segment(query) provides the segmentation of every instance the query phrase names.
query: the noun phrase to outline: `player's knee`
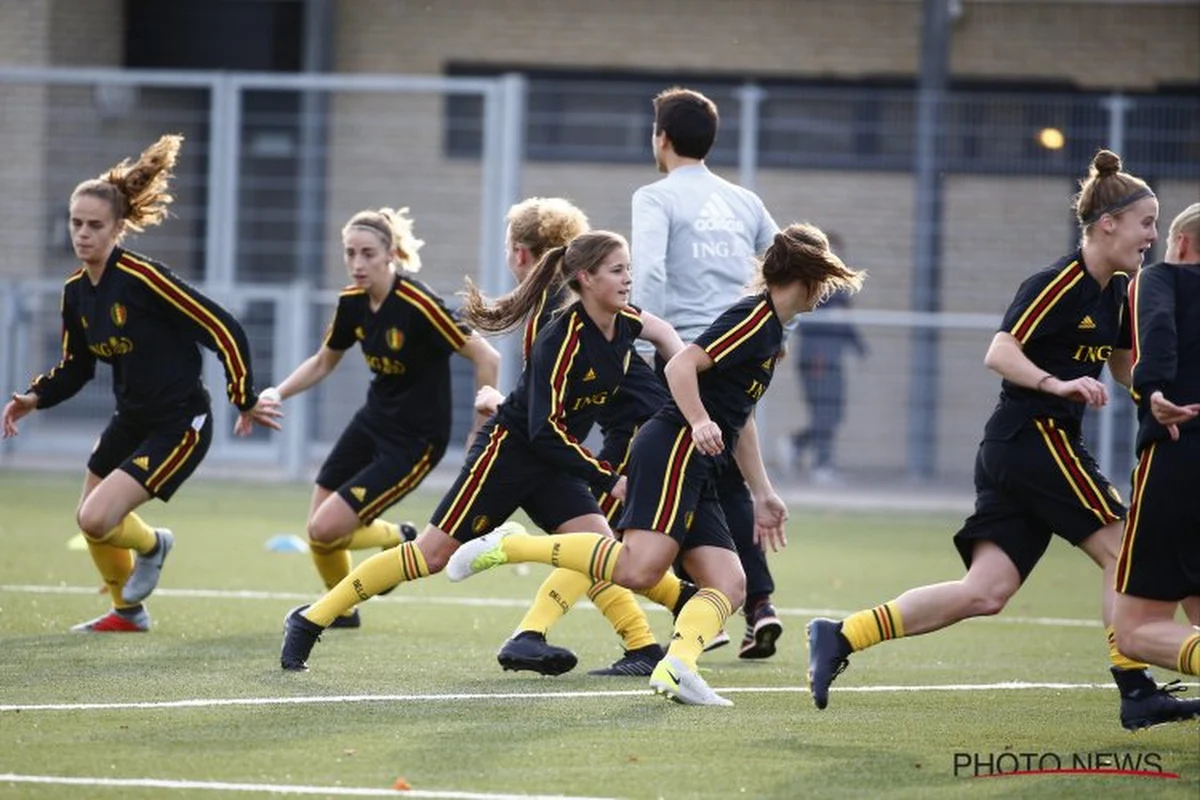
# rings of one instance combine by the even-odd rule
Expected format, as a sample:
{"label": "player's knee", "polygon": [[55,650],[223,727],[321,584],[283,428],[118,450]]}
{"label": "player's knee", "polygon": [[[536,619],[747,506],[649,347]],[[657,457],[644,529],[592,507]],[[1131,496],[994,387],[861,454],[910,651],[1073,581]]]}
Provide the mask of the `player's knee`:
{"label": "player's knee", "polygon": [[983,587],[971,592],[970,601],[972,616],[990,616],[998,614],[1004,609],[1012,593],[1002,586],[996,587]]}
{"label": "player's knee", "polygon": [[115,522],[110,522],[109,517],[105,510],[96,504],[84,503],[77,512],[77,524],[81,532],[90,539],[96,541],[102,541],[112,530],[115,526]]}
{"label": "player's knee", "polygon": [[639,563],[626,559],[621,559],[613,573],[613,581],[618,584],[634,591],[643,591],[653,587],[661,580],[664,573],[652,565]]}
{"label": "player's knee", "polygon": [[1139,628],[1133,625],[1115,625],[1114,631],[1117,648],[1122,655],[1135,660],[1145,660],[1144,655],[1140,650],[1142,639]]}
{"label": "player's knee", "polygon": [[347,538],[350,531],[342,530],[344,526],[333,524],[326,518],[319,514],[309,520],[307,527],[307,534],[311,545],[315,545],[319,548],[327,548],[341,540]]}

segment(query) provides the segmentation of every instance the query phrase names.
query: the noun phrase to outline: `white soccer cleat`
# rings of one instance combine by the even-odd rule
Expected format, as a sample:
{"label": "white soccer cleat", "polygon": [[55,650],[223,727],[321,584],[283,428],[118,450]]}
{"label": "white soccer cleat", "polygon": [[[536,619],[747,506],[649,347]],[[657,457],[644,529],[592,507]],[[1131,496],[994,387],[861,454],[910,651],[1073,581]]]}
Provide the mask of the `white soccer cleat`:
{"label": "white soccer cleat", "polygon": [[502,539],[515,534],[526,535],[526,529],[518,522],[510,521],[502,524],[483,536],[463,544],[450,558],[445,569],[445,574],[450,581],[455,583],[480,572],[509,562],[501,546]]}
{"label": "white soccer cleat", "polygon": [[163,566],[174,545],[174,537],[171,531],[165,528],[156,528],[155,532],[156,538],[156,549],[152,555],[146,556],[140,554],[136,555],[134,568],[122,588],[121,595],[126,603],[138,603],[149,597],[158,585]]}
{"label": "white soccer cleat", "polygon": [[678,658],[668,655],[659,662],[650,678],[650,687],[656,694],[660,694],[680,704],[715,706],[734,706],[732,702],[720,696],[696,673],[687,667]]}

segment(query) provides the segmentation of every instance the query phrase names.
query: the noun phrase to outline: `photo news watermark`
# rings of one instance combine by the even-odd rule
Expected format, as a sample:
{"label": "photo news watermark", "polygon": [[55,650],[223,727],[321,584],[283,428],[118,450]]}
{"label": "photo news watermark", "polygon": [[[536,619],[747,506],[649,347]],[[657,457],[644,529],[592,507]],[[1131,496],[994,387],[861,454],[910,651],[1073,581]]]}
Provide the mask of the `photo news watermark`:
{"label": "photo news watermark", "polygon": [[954,752],[953,757],[953,776],[966,778],[1083,774],[1125,776],[1168,779],[1180,779],[1179,773],[1170,771],[1164,766],[1162,755],[1156,752],[1084,752],[1074,753],[1005,751],[997,753],[973,752]]}

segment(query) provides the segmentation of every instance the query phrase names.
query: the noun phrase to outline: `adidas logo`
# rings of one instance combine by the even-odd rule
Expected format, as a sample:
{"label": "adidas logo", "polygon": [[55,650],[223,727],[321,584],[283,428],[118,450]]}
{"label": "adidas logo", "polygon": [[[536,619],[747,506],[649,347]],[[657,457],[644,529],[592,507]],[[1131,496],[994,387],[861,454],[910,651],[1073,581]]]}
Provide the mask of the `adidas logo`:
{"label": "adidas logo", "polygon": [[1090,316],[1091,315],[1085,315],[1078,325],[1078,330],[1093,330],[1097,328],[1096,324]]}
{"label": "adidas logo", "polygon": [[364,487],[351,487],[350,492],[359,502],[363,502],[366,495],[366,491]]}
{"label": "adidas logo", "polygon": [[699,217],[693,222],[693,227],[698,231],[724,231],[740,233],[745,233],[745,223],[738,218],[732,209],[718,193],[712,193],[702,206]]}
{"label": "adidas logo", "polygon": [[589,367],[587,371],[582,380],[586,382],[595,380],[597,376],[593,368]]}
{"label": "adidas logo", "polygon": [[144,471],[148,471],[149,465],[149,461],[148,456],[139,456],[141,457],[134,458],[132,463],[139,468]]}

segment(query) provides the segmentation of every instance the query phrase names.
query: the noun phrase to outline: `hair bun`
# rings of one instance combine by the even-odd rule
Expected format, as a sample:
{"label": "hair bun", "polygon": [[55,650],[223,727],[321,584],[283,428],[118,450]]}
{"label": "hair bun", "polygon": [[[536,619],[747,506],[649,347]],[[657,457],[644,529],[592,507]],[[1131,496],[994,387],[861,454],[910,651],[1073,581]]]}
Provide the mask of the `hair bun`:
{"label": "hair bun", "polygon": [[1102,148],[1094,157],[1091,166],[1097,175],[1102,177],[1119,173],[1122,168],[1122,163],[1120,157],[1111,151]]}

